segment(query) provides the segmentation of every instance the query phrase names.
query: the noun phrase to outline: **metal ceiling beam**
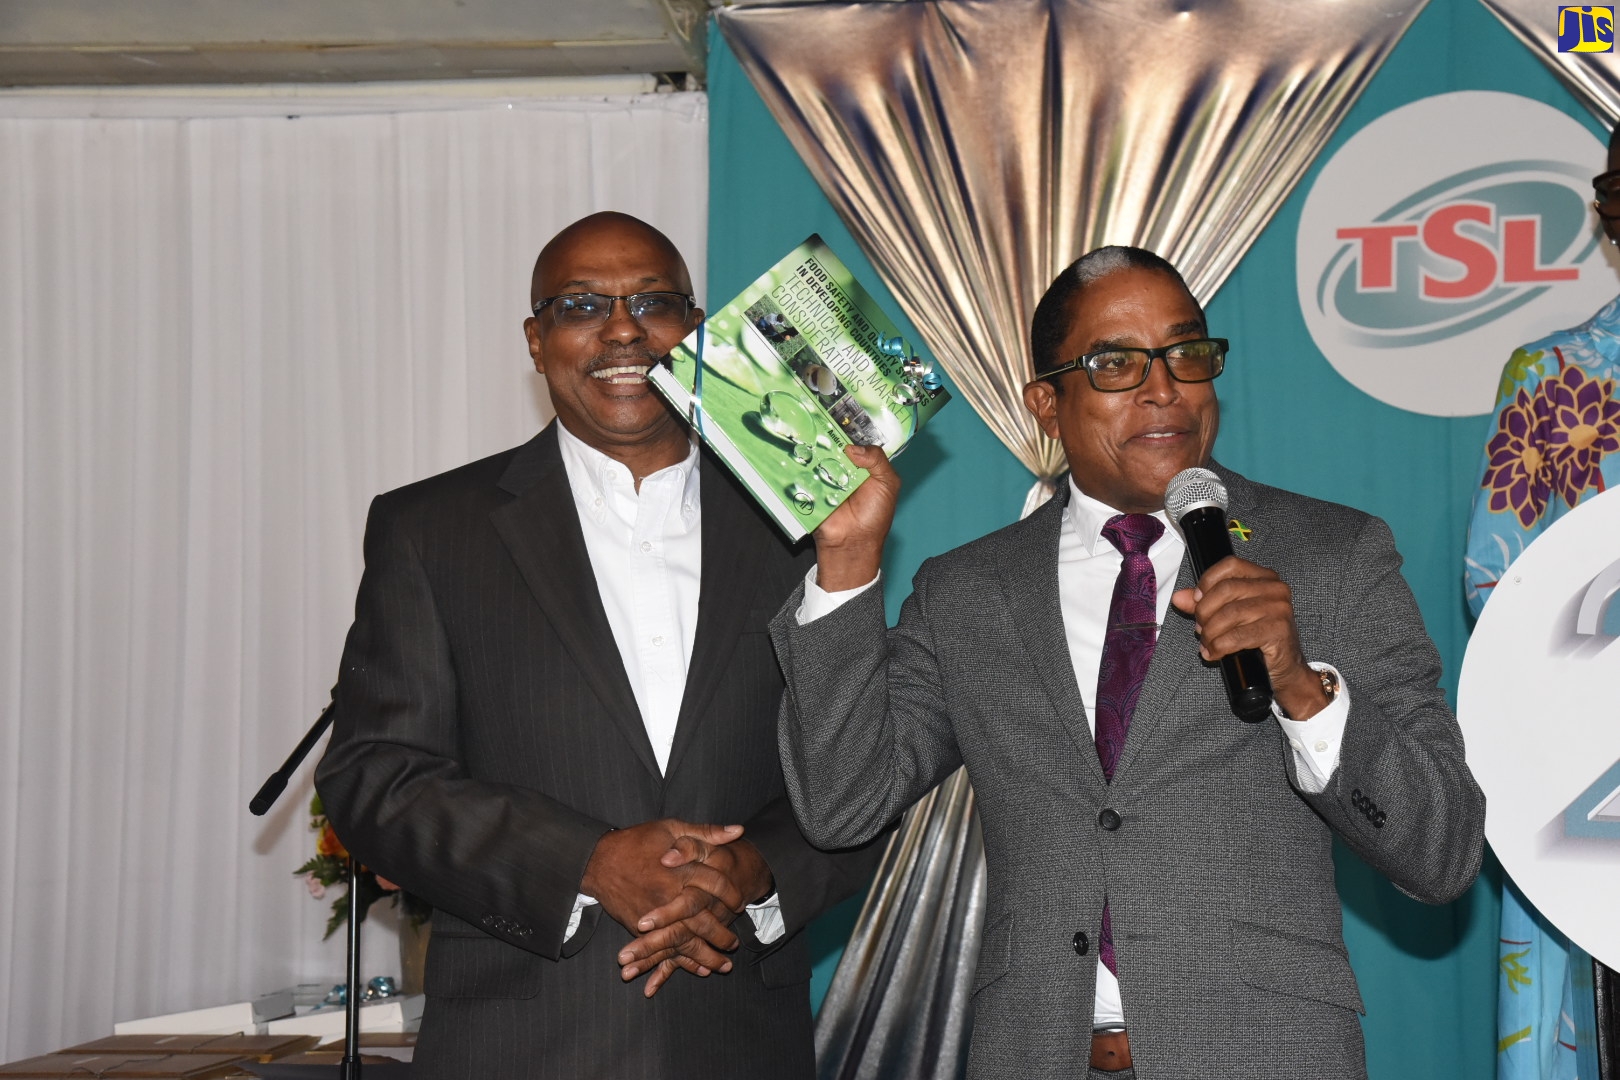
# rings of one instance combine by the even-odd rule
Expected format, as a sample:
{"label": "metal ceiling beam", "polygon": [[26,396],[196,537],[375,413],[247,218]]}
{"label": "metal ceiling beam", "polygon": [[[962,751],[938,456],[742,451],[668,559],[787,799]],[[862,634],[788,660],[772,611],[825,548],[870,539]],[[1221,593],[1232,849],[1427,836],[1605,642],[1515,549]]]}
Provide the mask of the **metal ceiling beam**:
{"label": "metal ceiling beam", "polygon": [[210,3],[206,0],[144,0],[108,5],[101,0],[6,0],[0,7],[0,86],[302,83],[567,76],[633,73],[685,73],[701,82],[706,66],[706,0],[490,0],[283,0],[275,5]]}

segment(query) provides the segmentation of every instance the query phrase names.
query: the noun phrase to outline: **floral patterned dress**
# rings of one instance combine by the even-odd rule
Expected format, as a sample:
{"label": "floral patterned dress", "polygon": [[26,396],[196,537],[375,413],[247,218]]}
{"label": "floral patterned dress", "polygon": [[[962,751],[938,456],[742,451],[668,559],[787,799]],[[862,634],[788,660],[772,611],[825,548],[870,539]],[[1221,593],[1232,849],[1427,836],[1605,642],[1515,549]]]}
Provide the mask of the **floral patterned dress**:
{"label": "floral patterned dress", "polygon": [[[1581,326],[1555,333],[1514,351],[1504,370],[1498,392],[1496,420],[1484,453],[1481,485],[1473,500],[1464,577],[1469,607],[1477,618],[1505,570],[1542,531],[1586,498],[1620,482],[1620,301],[1617,297]],[[1587,1014],[1581,1029],[1591,1031],[1590,983],[1580,979],[1583,993],[1577,997],[1572,973],[1591,962],[1588,955],[1561,936],[1508,881],[1504,886],[1499,951],[1498,1080],[1576,1080],[1576,1017]]]}

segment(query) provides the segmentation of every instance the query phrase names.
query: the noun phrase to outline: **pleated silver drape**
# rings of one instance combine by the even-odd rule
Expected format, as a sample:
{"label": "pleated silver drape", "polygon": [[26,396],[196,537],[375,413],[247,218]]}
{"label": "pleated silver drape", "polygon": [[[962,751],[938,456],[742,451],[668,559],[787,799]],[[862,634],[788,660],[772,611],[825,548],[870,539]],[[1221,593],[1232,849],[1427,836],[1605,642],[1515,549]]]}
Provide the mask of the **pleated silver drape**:
{"label": "pleated silver drape", "polygon": [[[1020,391],[1031,370],[1026,332],[1035,303],[1057,272],[1087,250],[1110,242],[1145,246],[1174,261],[1202,301],[1216,292],[1427,0],[875,0],[863,3],[744,3],[717,11],[719,26],[748,76],[881,276],[971,405],[1041,484],[1062,472],[1061,448],[1041,434],[1023,408]],[[816,1040],[822,1078],[942,1078],[962,1075],[969,1027],[968,993],[979,945],[985,867],[971,788],[960,773],[913,808],[892,843],[819,1016]]]}
{"label": "pleated silver drape", "polygon": [[1209,298],[1260,231],[1418,11],[1424,0],[938,0],[931,2],[748,4],[720,10],[719,25],[752,82],[906,312],[966,397],[1002,441],[1040,478],[1061,472],[1061,449],[1042,436],[1022,407],[1021,390],[1028,373],[1027,330],[1035,302],[1057,272],[1085,251],[1106,243],[1130,243],[1154,249],[1181,268],[1196,296]]}

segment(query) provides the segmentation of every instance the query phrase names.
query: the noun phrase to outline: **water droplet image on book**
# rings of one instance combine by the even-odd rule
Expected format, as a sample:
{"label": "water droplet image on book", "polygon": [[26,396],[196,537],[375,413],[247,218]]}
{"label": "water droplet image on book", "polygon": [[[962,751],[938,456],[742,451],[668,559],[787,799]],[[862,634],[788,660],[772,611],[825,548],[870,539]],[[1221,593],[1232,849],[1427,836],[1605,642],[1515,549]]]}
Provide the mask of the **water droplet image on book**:
{"label": "water droplet image on book", "polygon": [[921,355],[822,240],[813,234],[723,308],[715,311],[648,376],[655,387],[681,412],[790,539],[797,540],[812,531],[869,476],[844,456],[846,445],[881,445],[892,459],[950,398],[931,360]]}

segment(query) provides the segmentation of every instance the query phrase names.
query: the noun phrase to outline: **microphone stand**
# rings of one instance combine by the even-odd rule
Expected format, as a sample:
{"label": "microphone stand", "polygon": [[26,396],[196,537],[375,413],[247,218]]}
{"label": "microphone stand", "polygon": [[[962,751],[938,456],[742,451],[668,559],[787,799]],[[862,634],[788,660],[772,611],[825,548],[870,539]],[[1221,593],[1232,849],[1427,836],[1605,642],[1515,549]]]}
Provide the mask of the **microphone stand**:
{"label": "microphone stand", "polygon": [[[357,916],[359,905],[359,863],[351,853],[347,860],[349,899],[346,976],[345,1051],[339,1067],[339,1080],[361,1080],[361,1062],[359,1050],[360,1010],[360,921]],[[262,817],[285,790],[290,777],[331,724],[334,703],[329,703],[280,768],[268,778],[249,804],[250,813]]]}

